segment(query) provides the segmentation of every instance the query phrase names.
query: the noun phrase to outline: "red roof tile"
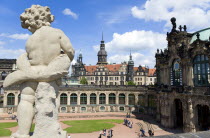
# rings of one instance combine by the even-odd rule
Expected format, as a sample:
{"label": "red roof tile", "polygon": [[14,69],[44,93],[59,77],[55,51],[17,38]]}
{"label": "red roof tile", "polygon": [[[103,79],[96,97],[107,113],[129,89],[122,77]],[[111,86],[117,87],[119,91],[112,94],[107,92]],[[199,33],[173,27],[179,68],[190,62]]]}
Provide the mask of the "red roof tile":
{"label": "red roof tile", "polygon": [[157,69],[149,69],[148,76],[153,76],[156,70]]}

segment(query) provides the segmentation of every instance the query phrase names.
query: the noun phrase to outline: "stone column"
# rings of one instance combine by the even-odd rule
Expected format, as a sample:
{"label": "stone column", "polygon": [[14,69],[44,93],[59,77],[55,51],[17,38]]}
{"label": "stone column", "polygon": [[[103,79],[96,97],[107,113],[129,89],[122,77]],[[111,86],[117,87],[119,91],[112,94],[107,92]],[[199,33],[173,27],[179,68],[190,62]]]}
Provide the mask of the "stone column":
{"label": "stone column", "polygon": [[80,105],[80,93],[78,93],[77,98],[77,105]]}
{"label": "stone column", "polygon": [[128,95],[130,94],[126,93],[125,96],[125,105],[128,105],[129,104],[128,100],[129,102],[128,98]]}
{"label": "stone column", "polygon": [[99,99],[100,93],[98,94],[96,94],[96,104],[99,105]]}
{"label": "stone column", "polygon": [[87,105],[90,105],[90,93],[87,93]]}
{"label": "stone column", "polygon": [[110,104],[109,103],[109,94],[105,94],[106,96],[106,105]]}
{"label": "stone column", "polygon": [[13,93],[15,94],[15,106],[19,105],[18,104],[18,93],[17,92]]}
{"label": "stone column", "polygon": [[70,103],[70,93],[67,93],[67,104],[69,107]]}
{"label": "stone column", "polygon": [[116,93],[116,105],[119,105],[119,93]]}
{"label": "stone column", "polygon": [[138,105],[138,94],[135,94],[135,105]]}
{"label": "stone column", "polygon": [[3,107],[6,107],[7,105],[7,94],[8,93],[4,92],[4,96]]}

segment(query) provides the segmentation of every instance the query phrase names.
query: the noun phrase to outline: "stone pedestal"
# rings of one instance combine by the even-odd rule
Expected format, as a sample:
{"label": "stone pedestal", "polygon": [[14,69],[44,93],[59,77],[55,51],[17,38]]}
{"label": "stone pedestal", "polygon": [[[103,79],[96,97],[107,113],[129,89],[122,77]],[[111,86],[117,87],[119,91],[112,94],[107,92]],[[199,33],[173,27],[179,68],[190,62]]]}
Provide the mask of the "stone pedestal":
{"label": "stone pedestal", "polygon": [[61,129],[61,127],[58,121],[58,113],[59,103],[57,98],[58,92],[58,87],[55,81],[51,82],[39,82],[36,92],[35,107],[35,128],[33,136],[30,138],[65,138],[67,137],[67,133]]}

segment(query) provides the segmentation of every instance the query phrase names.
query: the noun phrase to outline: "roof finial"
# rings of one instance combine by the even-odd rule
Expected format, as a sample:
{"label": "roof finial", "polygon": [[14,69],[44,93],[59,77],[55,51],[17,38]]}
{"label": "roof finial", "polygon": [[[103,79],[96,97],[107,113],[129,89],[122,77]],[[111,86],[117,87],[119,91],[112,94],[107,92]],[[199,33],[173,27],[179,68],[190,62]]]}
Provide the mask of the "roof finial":
{"label": "roof finial", "polygon": [[102,33],[102,38],[101,43],[103,44],[104,43],[103,34],[103,30]]}
{"label": "roof finial", "polygon": [[132,60],[131,49],[130,50],[130,60]]}

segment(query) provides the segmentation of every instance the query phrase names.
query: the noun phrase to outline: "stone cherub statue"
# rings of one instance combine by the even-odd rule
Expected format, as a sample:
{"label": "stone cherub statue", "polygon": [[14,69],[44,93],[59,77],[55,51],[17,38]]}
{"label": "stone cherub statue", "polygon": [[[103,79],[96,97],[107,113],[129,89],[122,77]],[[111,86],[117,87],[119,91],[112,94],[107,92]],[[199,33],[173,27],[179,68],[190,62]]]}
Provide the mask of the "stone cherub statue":
{"label": "stone cherub statue", "polygon": [[[30,137],[29,133],[34,115],[35,113],[35,130],[32,138],[66,138],[66,133],[61,129],[59,124],[57,120],[59,103],[57,100],[58,87],[58,83],[61,77],[67,74],[69,69],[70,64],[73,59],[74,55],[74,50],[69,39],[61,30],[50,27],[50,23],[53,22],[54,18],[50,11],[49,7],[45,7],[38,5],[32,5],[31,8],[26,9],[24,13],[21,14],[20,18],[22,27],[28,29],[32,34],[27,41],[26,46],[26,53],[21,55],[17,60],[17,71],[14,72],[8,75],[5,80],[3,86],[6,87],[17,84],[20,84],[21,100],[18,106],[18,131],[10,136],[13,138],[26,138]],[[34,102],[35,104],[35,110],[34,107]]]}

